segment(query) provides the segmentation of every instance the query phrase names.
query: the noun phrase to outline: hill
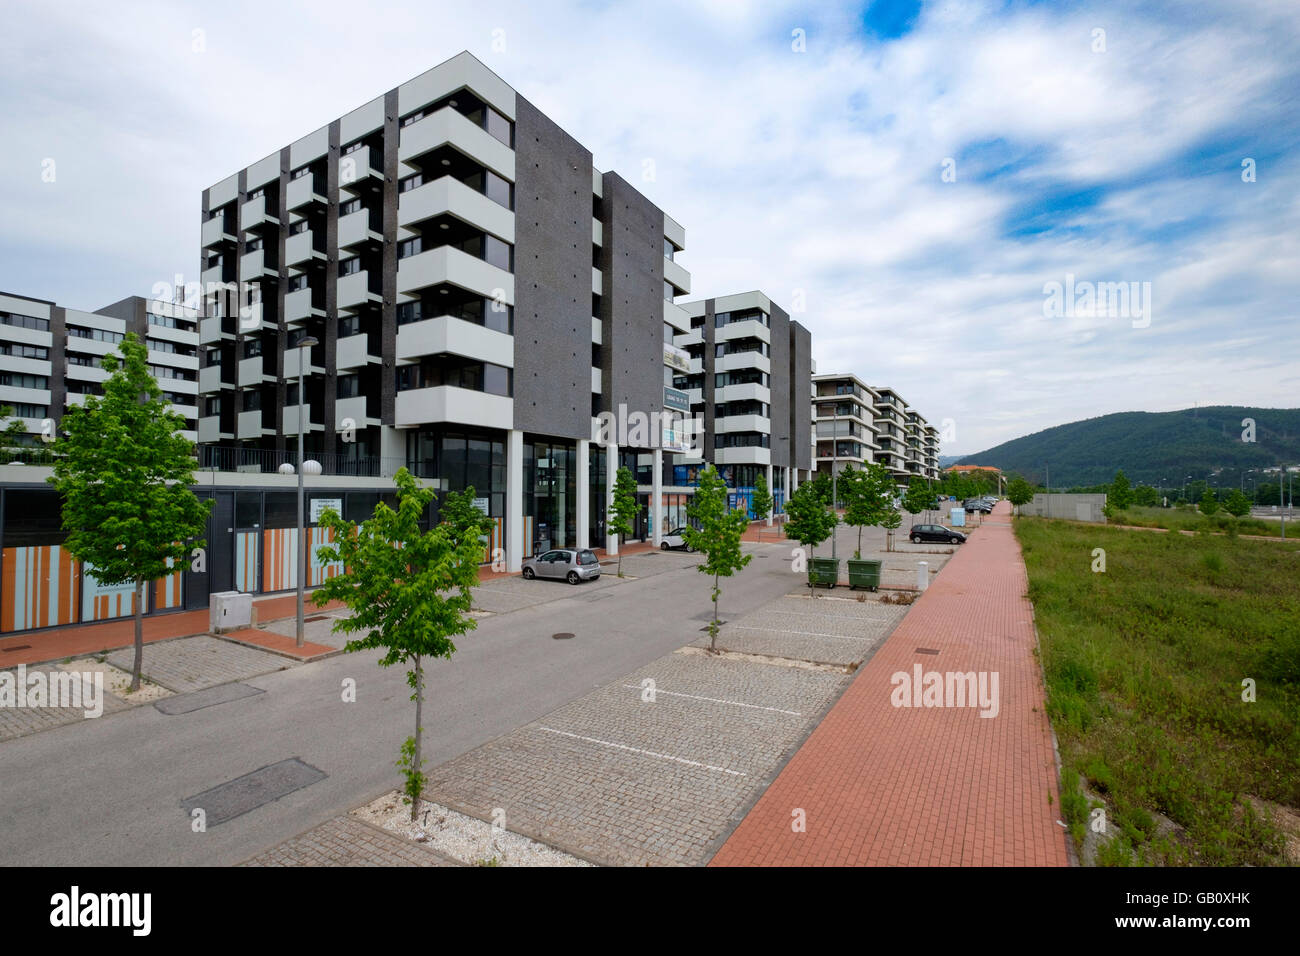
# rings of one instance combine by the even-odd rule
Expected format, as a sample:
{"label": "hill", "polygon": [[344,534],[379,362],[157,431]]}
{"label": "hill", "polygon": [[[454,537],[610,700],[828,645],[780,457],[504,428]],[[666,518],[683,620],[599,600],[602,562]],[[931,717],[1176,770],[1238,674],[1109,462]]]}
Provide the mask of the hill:
{"label": "hill", "polygon": [[[1120,467],[1134,483],[1175,486],[1187,479],[1210,479],[1213,485],[1238,485],[1243,471],[1300,463],[1300,409],[1276,409],[1235,406],[1211,406],[1161,413],[1135,412],[1116,413],[1049,428],[961,459],[960,463],[992,465],[1042,483],[1049,468],[1052,488],[1094,485],[1110,481]],[[1255,421],[1255,442],[1242,441],[1243,418]]]}

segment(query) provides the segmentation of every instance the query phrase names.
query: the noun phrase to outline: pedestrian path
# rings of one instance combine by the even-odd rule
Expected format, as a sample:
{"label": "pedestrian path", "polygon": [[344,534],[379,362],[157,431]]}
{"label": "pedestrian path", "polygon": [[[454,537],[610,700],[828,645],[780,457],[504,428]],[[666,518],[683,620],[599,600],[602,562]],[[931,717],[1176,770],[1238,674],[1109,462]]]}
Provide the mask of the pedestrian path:
{"label": "pedestrian path", "polygon": [[[1046,714],[1024,563],[1009,523],[1009,504],[1000,502],[993,516],[963,545],[713,857],[710,865],[1068,865],[1065,829],[1058,823],[1060,806],[1053,739]],[[935,697],[903,701],[903,688],[934,686],[928,672],[940,674],[943,706],[923,706]],[[960,699],[969,683],[954,676],[974,673],[975,707]]]}

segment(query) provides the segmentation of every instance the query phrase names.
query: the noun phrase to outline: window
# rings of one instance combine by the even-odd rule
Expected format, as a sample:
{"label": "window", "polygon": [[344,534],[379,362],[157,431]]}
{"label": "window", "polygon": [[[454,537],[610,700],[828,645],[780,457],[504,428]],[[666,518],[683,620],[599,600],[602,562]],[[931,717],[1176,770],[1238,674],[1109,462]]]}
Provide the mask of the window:
{"label": "window", "polygon": [[5,342],[0,342],[0,355],[4,355],[41,360],[48,360],[49,350],[45,347]]}
{"label": "window", "polygon": [[483,126],[487,132],[508,147],[513,148],[513,124],[506,118],[491,107],[484,107],[485,115]]}
{"label": "window", "polygon": [[363,204],[361,198],[355,198],[339,204],[339,216],[342,217],[363,209]]}
{"label": "window", "polygon": [[302,219],[291,224],[289,231],[291,235],[301,234],[309,230],[309,221],[306,219]]}
{"label": "window", "polygon": [[173,379],[191,381],[196,379],[195,373],[166,366],[148,365],[151,375],[157,379]]}
{"label": "window", "polygon": [[69,353],[66,358],[68,366],[99,367],[101,363],[100,358],[96,356],[78,353]]}
{"label": "window", "polygon": [[361,271],[361,257],[353,257],[339,262],[339,276],[342,277],[355,274]]}
{"label": "window", "polygon": [[676,249],[672,242],[665,237],[664,242],[664,257],[670,260],[673,260]]}
{"label": "window", "polygon": [[305,274],[290,276],[288,282],[288,292],[292,293],[309,287],[309,277]]}
{"label": "window", "polygon": [[674,286],[669,281],[665,280],[663,284],[663,293],[665,301],[672,301],[676,291]]}
{"label": "window", "polygon": [[424,178],[422,173],[416,173],[399,181],[399,192],[403,193],[419,187],[424,184]]}
{"label": "window", "polygon": [[249,338],[244,340],[244,358],[258,357],[262,355],[262,342],[260,338]]}
{"label": "window", "polygon": [[260,390],[255,390],[244,393],[243,406],[244,411],[254,411],[261,410],[262,406],[262,394]]}
{"label": "window", "polygon": [[15,327],[24,328],[40,331],[49,331],[49,320],[15,313],[0,312],[0,323]]}
{"label": "window", "polygon": [[422,237],[418,236],[399,243],[398,250],[398,258],[401,259],[420,254],[424,250]]}
{"label": "window", "polygon": [[154,314],[155,313],[147,313],[147,324],[154,326],[192,331],[195,324],[194,320]]}
{"label": "window", "polygon": [[185,356],[194,356],[197,350],[192,346],[183,345],[169,341],[152,338],[146,338],[146,344],[149,349],[159,352],[170,354],[175,354]]}
{"label": "window", "polygon": [[304,166],[295,171],[291,174],[291,178],[295,180],[311,174],[311,166]]}
{"label": "window", "polygon": [[220,414],[222,405],[222,399],[219,395],[205,398],[204,405],[204,413],[208,416],[215,416]]}
{"label": "window", "polygon": [[255,190],[247,194],[247,201],[251,201],[265,196],[265,188],[263,187]]}
{"label": "window", "polygon": [[512,209],[512,186],[510,182],[487,169],[484,175],[484,184],[483,193],[489,198],[508,209]]}
{"label": "window", "polygon": [[38,419],[44,419],[48,414],[48,406],[28,403],[11,403],[9,405],[12,409],[12,415],[17,418]]}
{"label": "window", "polygon": [[[358,140],[345,147],[342,151],[342,155],[348,155],[361,149],[366,146],[364,140]],[[403,125],[407,125],[404,122]]]}
{"label": "window", "polygon": [[483,259],[490,264],[498,267],[506,271],[512,271],[511,256],[512,246],[492,235],[484,235],[484,246]]}
{"label": "window", "polygon": [[361,385],[360,376],[356,374],[348,374],[346,375],[340,375],[337,379],[337,389],[336,396],[340,399],[357,397],[361,395]]}
{"label": "window", "polygon": [[358,316],[345,316],[338,319],[338,338],[345,338],[362,333],[361,324],[361,318]]}
{"label": "window", "polygon": [[69,325],[67,329],[68,336],[115,344],[120,343],[124,337],[124,333],[107,331],[100,329],[92,329]]}
{"label": "window", "polygon": [[48,377],[12,372],[0,372],[0,385],[36,389],[46,389],[48,385]]}
{"label": "window", "polygon": [[397,323],[399,326],[422,320],[423,316],[423,303],[419,301],[400,303],[397,308]]}

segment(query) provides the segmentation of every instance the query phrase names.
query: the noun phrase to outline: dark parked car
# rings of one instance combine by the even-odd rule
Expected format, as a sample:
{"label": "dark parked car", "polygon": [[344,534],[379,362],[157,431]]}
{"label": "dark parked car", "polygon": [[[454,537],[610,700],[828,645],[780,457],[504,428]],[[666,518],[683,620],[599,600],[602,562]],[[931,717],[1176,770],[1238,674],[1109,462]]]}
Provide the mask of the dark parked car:
{"label": "dark parked car", "polygon": [[949,543],[956,545],[966,541],[966,536],[962,533],[940,525],[924,524],[913,525],[909,533],[909,537],[912,543],[932,542]]}
{"label": "dark parked car", "polygon": [[990,514],[992,510],[993,506],[991,502],[985,499],[967,499],[963,504],[964,509],[968,511],[978,511],[985,514]]}
{"label": "dark parked car", "polygon": [[522,562],[522,576],[527,579],[540,578],[550,578],[566,580],[571,584],[576,585],[586,580],[594,580],[600,576],[600,563],[594,552],[590,550],[554,549]]}

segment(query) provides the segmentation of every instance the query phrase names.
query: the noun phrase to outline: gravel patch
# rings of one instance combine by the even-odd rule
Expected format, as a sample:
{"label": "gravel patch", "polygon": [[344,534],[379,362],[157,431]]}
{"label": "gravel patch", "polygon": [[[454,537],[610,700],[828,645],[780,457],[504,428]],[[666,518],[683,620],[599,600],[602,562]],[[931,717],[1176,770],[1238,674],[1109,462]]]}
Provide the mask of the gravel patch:
{"label": "gravel patch", "polygon": [[588,862],[508,830],[426,800],[422,800],[417,822],[411,823],[409,805],[399,791],[394,790],[353,811],[351,815],[416,843],[424,844],[438,852],[468,865],[525,867],[576,866],[592,866]]}
{"label": "gravel patch", "polygon": [[[103,673],[104,690],[129,703],[145,703],[172,696],[174,692],[150,680],[147,674],[142,674],[141,688],[135,692],[129,692],[132,677],[131,673],[106,662],[101,662],[91,658],[86,658],[58,664],[59,668],[65,671],[77,673]],[[151,648],[146,648],[145,663],[147,668]]]}

